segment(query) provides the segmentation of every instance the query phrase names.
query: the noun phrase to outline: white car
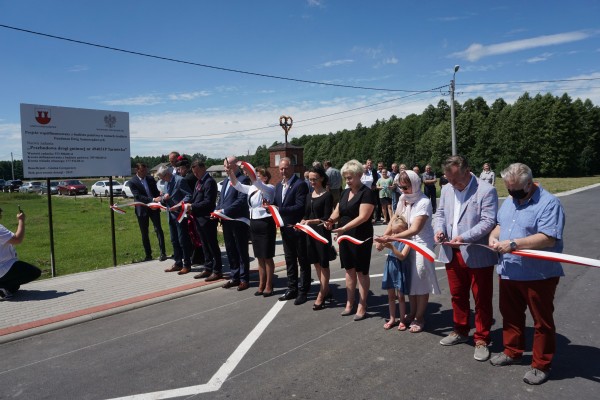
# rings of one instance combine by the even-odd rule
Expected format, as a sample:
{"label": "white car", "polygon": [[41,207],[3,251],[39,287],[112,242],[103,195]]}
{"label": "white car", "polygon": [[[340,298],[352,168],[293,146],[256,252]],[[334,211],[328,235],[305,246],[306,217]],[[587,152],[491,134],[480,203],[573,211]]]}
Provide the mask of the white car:
{"label": "white car", "polygon": [[130,185],[130,181],[128,180],[126,181],[125,181],[123,185],[123,189],[122,193],[124,198],[133,198],[134,196],[131,190]]}
{"label": "white car", "polygon": [[164,193],[166,190],[167,182],[165,182],[165,181],[161,179],[157,181],[157,187],[160,193]]}
{"label": "white car", "polygon": [[25,182],[19,189],[19,192],[24,193],[39,193],[41,192],[41,188],[42,182],[38,181],[33,181],[29,182]]}
{"label": "white car", "polygon": [[[109,196],[111,191],[110,188],[110,180],[102,180],[104,181],[99,181],[93,184],[91,188],[91,192],[94,197],[99,196]],[[113,196],[122,196],[123,187],[119,181],[113,180],[112,183],[112,190]]]}

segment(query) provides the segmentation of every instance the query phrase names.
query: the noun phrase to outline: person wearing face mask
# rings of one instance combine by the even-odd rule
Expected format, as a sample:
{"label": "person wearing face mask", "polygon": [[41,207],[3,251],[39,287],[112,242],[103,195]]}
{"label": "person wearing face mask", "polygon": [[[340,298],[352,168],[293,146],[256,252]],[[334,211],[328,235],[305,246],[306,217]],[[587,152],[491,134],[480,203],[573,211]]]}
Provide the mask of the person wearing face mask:
{"label": "person wearing face mask", "polygon": [[488,347],[491,341],[490,333],[493,320],[493,307],[492,302],[494,267],[498,260],[497,254],[481,246],[474,245],[466,246],[462,243],[487,245],[489,241],[489,233],[496,227],[496,215],[498,207],[498,196],[495,188],[483,181],[479,180],[472,174],[466,159],[461,156],[455,155],[447,158],[443,165],[443,170],[449,182],[442,190],[439,205],[434,221],[435,238],[438,243],[446,242],[440,248],[438,259],[445,263],[452,303],[453,315],[453,331],[439,342],[443,346],[451,346],[469,341],[470,322],[470,292],[472,292],[475,305],[475,329],[473,340],[475,345],[474,358],[479,361],[486,361],[490,355]]}
{"label": "person wearing face mask", "polygon": [[556,346],[556,329],[553,316],[555,292],[560,278],[564,273],[560,262],[523,257],[512,254],[515,250],[532,249],[561,253],[563,249],[563,233],[565,218],[563,207],[558,199],[533,181],[532,171],[526,164],[514,163],[509,166],[500,174],[511,197],[504,201],[497,215],[497,225],[490,234],[489,245],[502,255],[496,271],[500,277],[499,290],[499,306],[503,319],[503,339],[504,351],[491,358],[490,363],[495,366],[504,366],[521,363],[525,345],[525,312],[528,307],[534,322],[534,333],[531,369],[524,375],[523,382],[534,385],[542,384],[548,379]]}

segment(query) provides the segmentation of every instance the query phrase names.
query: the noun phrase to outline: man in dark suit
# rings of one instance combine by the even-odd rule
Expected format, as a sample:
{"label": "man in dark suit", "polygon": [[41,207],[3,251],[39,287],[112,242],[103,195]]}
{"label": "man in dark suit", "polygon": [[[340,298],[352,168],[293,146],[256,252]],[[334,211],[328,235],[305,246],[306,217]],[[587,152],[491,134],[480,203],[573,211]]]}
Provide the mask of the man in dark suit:
{"label": "man in dark suit", "polygon": [[205,163],[196,159],[191,165],[191,170],[197,179],[192,198],[191,203],[187,205],[188,209],[192,214],[197,224],[205,259],[204,271],[194,276],[195,280],[205,278],[208,283],[222,278],[222,262],[220,249],[217,237],[217,227],[218,221],[209,215],[215,208],[218,189],[216,181],[211,177],[207,170]]}
{"label": "man in dark suit", "polygon": [[[244,290],[249,287],[249,271],[250,265],[248,248],[249,234],[249,227],[244,222],[221,220],[225,245],[230,267],[230,280],[223,285],[223,288],[230,288],[238,285],[238,291]],[[221,192],[216,209],[220,211],[230,218],[249,218],[249,206],[247,200],[247,195],[236,190],[230,183],[229,177],[223,181]],[[226,159],[224,163],[226,170],[233,170],[238,181],[242,184],[249,185],[251,181],[247,176],[243,175],[236,163],[237,161],[235,157],[231,156]]]}
{"label": "man in dark suit", "polygon": [[[171,240],[173,246],[175,262],[172,267],[165,270],[165,272],[178,272],[179,276],[191,272],[191,252],[192,250],[186,218],[180,224],[177,220],[181,210],[177,207],[172,211],[168,211],[168,216]],[[153,198],[155,202],[161,202],[168,207],[172,207],[177,205],[182,202],[188,203],[191,198],[191,191],[186,182],[181,176],[173,175],[171,167],[161,166],[156,174],[167,183],[164,195]]]}
{"label": "man in dark suit", "polygon": [[[149,221],[151,220],[153,224],[155,233],[156,233],[160,250],[159,261],[165,261],[167,258],[166,254],[164,236],[161,224],[160,210],[141,206],[136,206],[135,210],[142,237],[142,241],[146,256],[145,261],[152,261],[152,254],[149,236]],[[151,176],[148,176],[148,169],[146,164],[142,163],[136,163],[136,173],[129,182],[129,186],[134,197],[134,200],[140,202],[147,204],[153,202],[154,198],[160,196],[155,179]]]}
{"label": "man in dark suit", "polygon": [[[193,173],[191,169],[191,163],[185,156],[180,156],[176,164],[176,169],[179,176],[183,177],[191,191],[193,192],[196,185],[198,179]],[[203,248],[200,239],[196,237],[191,237],[192,247],[193,248],[192,252],[191,261],[192,265],[200,265],[205,263],[204,256]]]}
{"label": "man in dark suit", "polygon": [[[294,225],[302,220],[305,210],[305,204],[307,199],[308,189],[304,181],[296,176],[293,172],[290,158],[284,157],[279,164],[279,169],[283,179],[277,184],[275,192],[274,205],[277,206],[284,223],[280,228],[284,249],[288,281],[288,290],[278,300],[283,301],[295,298],[295,305],[303,304],[306,300],[307,294],[310,288],[311,280],[310,264],[307,258],[304,233],[299,232],[289,225]],[[300,264],[300,288],[298,284],[298,264]]]}

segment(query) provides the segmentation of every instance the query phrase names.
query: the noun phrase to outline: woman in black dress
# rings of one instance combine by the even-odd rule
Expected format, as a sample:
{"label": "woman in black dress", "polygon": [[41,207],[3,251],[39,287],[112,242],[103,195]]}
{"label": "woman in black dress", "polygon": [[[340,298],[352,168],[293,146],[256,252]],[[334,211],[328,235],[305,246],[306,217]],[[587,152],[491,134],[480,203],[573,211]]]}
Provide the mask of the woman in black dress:
{"label": "woman in black dress", "polygon": [[325,300],[330,298],[329,289],[330,270],[329,269],[329,257],[331,245],[331,232],[323,227],[323,221],[327,220],[331,215],[333,207],[333,195],[325,189],[328,178],[323,168],[319,166],[315,167],[314,166],[309,169],[308,179],[313,190],[308,196],[304,218],[300,223],[309,225],[320,235],[328,239],[328,243],[325,244],[307,235],[307,255],[310,263],[314,264],[320,283],[320,289],[316,300],[313,306],[313,310],[317,311],[323,309]]}
{"label": "woman in black dress", "polygon": [[348,188],[343,191],[338,204],[326,224],[327,229],[332,229],[334,223],[338,221],[338,227],[332,231],[340,235],[348,235],[365,243],[359,244],[354,244],[349,241],[343,241],[339,244],[341,265],[346,271],[346,279],[347,301],[342,316],[351,315],[355,304],[355,291],[358,282],[359,296],[359,302],[354,320],[359,321],[366,318],[367,300],[370,284],[369,274],[371,251],[373,240],[373,228],[370,219],[374,209],[375,201],[372,191],[363,184],[360,179],[363,173],[363,165],[356,160],[352,160],[345,163],[341,170],[342,175],[346,181]]}

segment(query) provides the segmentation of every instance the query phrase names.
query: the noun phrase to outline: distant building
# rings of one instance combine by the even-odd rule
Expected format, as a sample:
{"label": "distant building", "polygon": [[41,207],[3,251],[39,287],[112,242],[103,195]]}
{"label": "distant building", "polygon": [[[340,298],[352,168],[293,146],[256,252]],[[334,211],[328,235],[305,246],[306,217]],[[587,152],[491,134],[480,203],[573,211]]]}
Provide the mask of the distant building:
{"label": "distant building", "polygon": [[211,176],[216,177],[226,177],[225,167],[221,164],[217,164],[207,168],[207,172],[210,173]]}

